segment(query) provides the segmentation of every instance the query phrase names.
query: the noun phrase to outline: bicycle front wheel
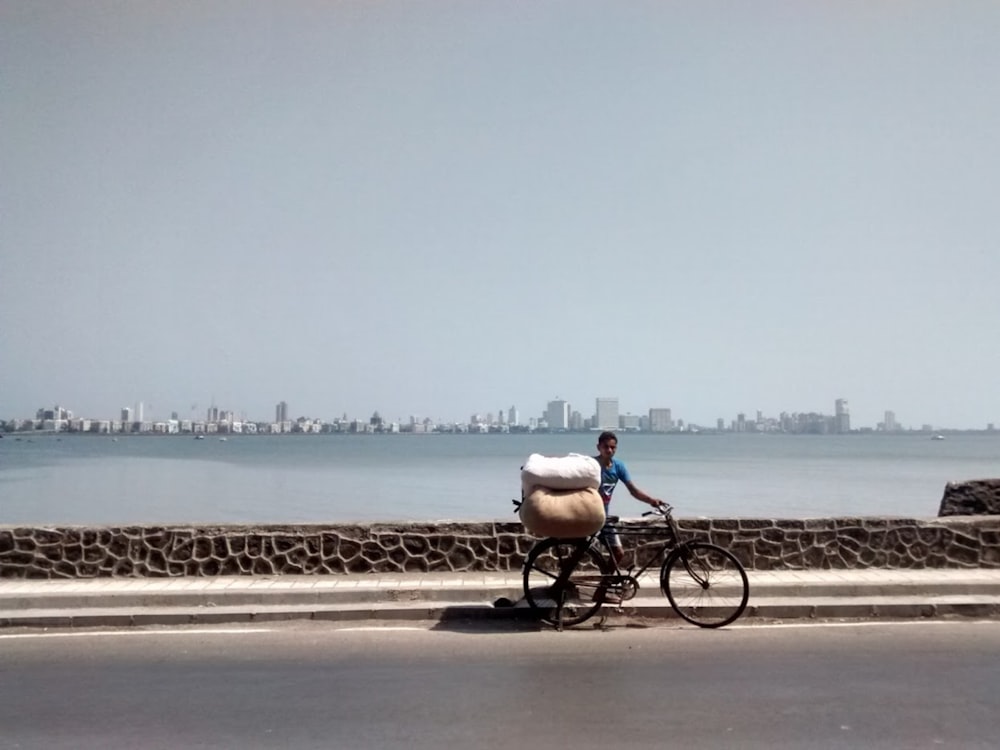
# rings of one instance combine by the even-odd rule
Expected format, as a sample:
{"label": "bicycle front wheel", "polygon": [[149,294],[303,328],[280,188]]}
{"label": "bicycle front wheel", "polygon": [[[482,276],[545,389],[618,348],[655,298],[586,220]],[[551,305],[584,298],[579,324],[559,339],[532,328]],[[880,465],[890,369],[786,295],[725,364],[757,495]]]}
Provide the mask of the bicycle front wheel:
{"label": "bicycle front wheel", "polygon": [[697,626],[709,628],[721,627],[735,621],[744,611],[747,605],[749,594],[748,578],[742,565],[736,557],[726,549],[705,542],[693,542],[681,546],[672,552],[665,561],[661,569],[660,578],[661,587],[671,605],[680,617]]}
{"label": "bicycle front wheel", "polygon": [[[558,626],[570,626],[580,624],[594,615],[603,604],[608,585],[606,577],[612,573],[610,563],[596,550],[589,546],[574,566],[573,559],[579,556],[581,545],[587,545],[589,541],[581,539],[569,540],[551,538],[540,542],[530,551],[525,564],[523,579],[526,602],[542,621]],[[571,565],[568,575],[560,579],[561,574]]]}

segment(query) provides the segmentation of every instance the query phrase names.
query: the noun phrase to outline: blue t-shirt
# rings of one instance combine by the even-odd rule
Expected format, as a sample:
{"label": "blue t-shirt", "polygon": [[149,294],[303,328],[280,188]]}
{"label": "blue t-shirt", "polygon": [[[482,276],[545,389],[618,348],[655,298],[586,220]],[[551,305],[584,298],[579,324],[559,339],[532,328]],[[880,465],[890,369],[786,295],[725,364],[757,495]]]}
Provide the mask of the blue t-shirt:
{"label": "blue t-shirt", "polygon": [[[606,512],[610,503],[613,492],[619,481],[630,482],[631,480],[629,473],[624,463],[616,458],[612,458],[610,466],[605,467],[601,466],[601,481],[599,492],[604,503]],[[599,462],[599,457],[596,457]]]}

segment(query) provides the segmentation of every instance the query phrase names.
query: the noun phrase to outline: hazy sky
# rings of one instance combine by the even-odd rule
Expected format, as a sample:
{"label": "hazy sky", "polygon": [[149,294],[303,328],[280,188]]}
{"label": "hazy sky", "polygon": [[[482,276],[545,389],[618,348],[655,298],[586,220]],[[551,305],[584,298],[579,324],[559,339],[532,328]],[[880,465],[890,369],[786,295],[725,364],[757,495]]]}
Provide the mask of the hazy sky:
{"label": "hazy sky", "polygon": [[463,419],[516,405],[525,419],[559,396],[589,417],[597,396],[619,396],[622,413],[669,406],[677,417],[703,425],[759,411],[833,411],[834,398],[848,398],[854,425],[874,425],[890,409],[905,426],[981,427],[1000,420],[1000,3],[992,2],[480,2],[77,2],[0,0],[0,417],[28,416],[57,402],[81,416],[108,417],[142,399],[155,417],[202,415],[210,403],[264,420],[285,399],[293,416]]}

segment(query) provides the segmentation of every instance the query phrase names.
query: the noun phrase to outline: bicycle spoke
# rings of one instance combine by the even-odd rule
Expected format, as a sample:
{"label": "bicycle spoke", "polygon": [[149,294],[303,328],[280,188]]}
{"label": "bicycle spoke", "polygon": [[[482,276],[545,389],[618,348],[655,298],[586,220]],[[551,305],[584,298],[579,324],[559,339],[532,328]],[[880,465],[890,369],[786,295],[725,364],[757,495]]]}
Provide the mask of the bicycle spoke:
{"label": "bicycle spoke", "polygon": [[605,577],[607,565],[605,559],[591,549],[580,550],[580,541],[551,539],[539,543],[530,553],[524,569],[524,588],[526,601],[532,609],[536,610],[541,619],[558,627],[579,624],[594,615],[603,603],[607,588]]}
{"label": "bicycle spoke", "polygon": [[661,569],[661,587],[677,614],[692,623],[704,627],[720,627],[733,621],[741,615],[748,601],[748,581],[744,570],[738,560],[727,550],[710,544],[696,542],[686,546],[670,557]]}

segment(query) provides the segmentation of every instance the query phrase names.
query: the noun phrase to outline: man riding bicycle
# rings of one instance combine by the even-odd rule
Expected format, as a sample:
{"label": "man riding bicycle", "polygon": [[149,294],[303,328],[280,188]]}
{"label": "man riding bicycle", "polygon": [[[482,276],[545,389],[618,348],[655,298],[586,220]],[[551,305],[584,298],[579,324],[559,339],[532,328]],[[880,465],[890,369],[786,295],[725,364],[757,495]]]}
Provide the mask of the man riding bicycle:
{"label": "man riding bicycle", "polygon": [[[634,484],[624,463],[615,457],[617,446],[617,436],[611,430],[600,433],[597,445],[598,455],[594,457],[601,466],[601,483],[599,489],[607,517],[613,492],[619,481],[623,482],[633,497],[654,507],[665,505],[663,501],[650,496]],[[624,555],[624,551],[618,535],[612,525],[606,524],[601,534],[608,544],[615,558],[616,564],[620,566]]]}

